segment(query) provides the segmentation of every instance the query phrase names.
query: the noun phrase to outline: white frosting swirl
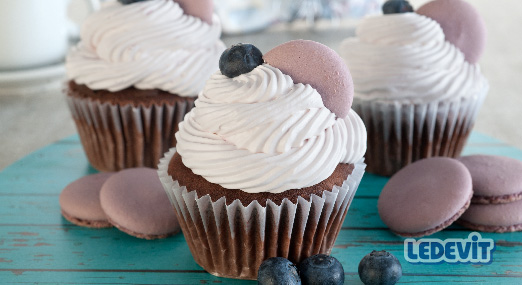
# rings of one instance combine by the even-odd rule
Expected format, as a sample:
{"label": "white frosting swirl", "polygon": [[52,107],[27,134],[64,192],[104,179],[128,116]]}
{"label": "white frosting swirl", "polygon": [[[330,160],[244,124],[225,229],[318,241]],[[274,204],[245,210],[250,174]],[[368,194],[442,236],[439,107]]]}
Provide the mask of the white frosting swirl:
{"label": "white frosting swirl", "polygon": [[479,66],[466,62],[463,53],[452,44],[446,41],[444,34],[439,24],[430,18],[414,13],[403,13],[368,17],[362,20],[356,30],[356,37],[347,39],[342,42],[340,50],[342,56],[350,67],[355,87],[355,98],[362,100],[394,100],[407,101],[413,103],[423,103],[440,100],[464,98],[477,95],[488,83],[482,75]]}
{"label": "white frosting swirl", "polygon": [[366,150],[366,129],[358,115],[352,109],[345,119],[340,119],[324,106],[320,94],[310,85],[294,84],[290,76],[284,74],[277,68],[264,64],[256,68],[251,72],[231,79],[218,72],[211,76],[204,89],[196,101],[196,107],[186,115],[176,134],[177,144],[176,148],[186,166],[209,181],[230,189],[240,189],[249,193],[268,192],[277,193],[292,189],[299,189],[317,184],[330,176],[339,163],[354,163],[362,158]]}
{"label": "white frosting swirl", "polygon": [[68,78],[80,84],[85,84],[92,89],[105,89],[111,91],[117,91],[133,86],[139,89],[159,89],[182,96],[196,96],[203,88],[206,81],[218,68],[218,60],[226,46],[219,40],[221,32],[220,20],[215,15],[211,26],[198,18],[184,14],[179,5],[171,0],[153,0],[124,5],[117,2],[107,3],[103,8],[89,16],[83,24],[80,43],[69,53],[66,63]]}

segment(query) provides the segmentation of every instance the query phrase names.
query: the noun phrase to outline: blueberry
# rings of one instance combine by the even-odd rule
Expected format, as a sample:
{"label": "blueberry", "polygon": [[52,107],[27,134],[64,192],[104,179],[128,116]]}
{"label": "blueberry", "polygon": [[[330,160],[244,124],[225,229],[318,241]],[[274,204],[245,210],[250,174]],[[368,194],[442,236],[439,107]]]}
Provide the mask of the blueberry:
{"label": "blueberry", "polygon": [[333,257],[327,255],[321,254],[317,254],[306,259],[299,264],[299,268],[301,279],[304,284],[320,284],[331,285],[344,284],[345,275],[344,274],[344,270],[341,264],[338,260]]}
{"label": "blueberry", "polygon": [[251,71],[256,67],[263,64],[263,56],[261,52],[258,48],[253,45],[249,44],[244,44],[240,43],[236,45],[233,45],[228,49],[223,52],[220,58],[219,63],[219,67],[223,75],[231,78],[247,73]]}
{"label": "blueberry", "polygon": [[265,260],[260,266],[258,272],[258,284],[276,285],[277,284],[286,284],[290,285],[297,284],[301,284],[301,280],[300,280],[296,266],[293,263],[286,259],[281,257],[273,257]]}
{"label": "blueberry", "polygon": [[402,277],[402,268],[398,259],[392,254],[383,250],[378,252],[374,250],[363,258],[359,264],[358,273],[361,280],[364,284],[372,284],[393,285]]}
{"label": "blueberry", "polygon": [[404,0],[389,0],[383,4],[382,8],[383,14],[392,14],[401,13],[414,12],[413,8],[408,1]]}
{"label": "blueberry", "polygon": [[147,1],[145,0],[119,0],[117,1],[124,5],[132,4],[138,2]]}

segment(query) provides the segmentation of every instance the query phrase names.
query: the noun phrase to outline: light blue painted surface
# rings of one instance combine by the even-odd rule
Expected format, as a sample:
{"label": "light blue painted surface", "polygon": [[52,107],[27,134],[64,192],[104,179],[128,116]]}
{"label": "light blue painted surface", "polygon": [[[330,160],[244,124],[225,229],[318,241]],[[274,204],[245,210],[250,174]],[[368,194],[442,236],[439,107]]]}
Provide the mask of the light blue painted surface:
{"label": "light blue painted surface", "polygon": [[[112,284],[256,284],[247,281],[218,278],[204,272],[194,261],[181,234],[164,240],[148,241],[133,238],[115,229],[95,230],[74,226],[61,217],[58,199],[61,190],[69,183],[85,175],[96,172],[87,162],[77,136],[73,136],[60,141],[25,157],[0,173],[0,284],[29,283]],[[366,174],[354,200],[332,253],[344,266],[347,284],[361,284],[357,274],[357,266],[361,258],[370,251],[384,249],[396,255],[402,263],[404,275],[400,282],[414,283],[440,282],[446,284],[461,283],[522,284],[522,233],[491,234],[484,232],[483,237],[492,238],[497,242],[497,249],[494,254],[494,261],[489,265],[413,265],[406,262],[403,256],[403,239],[390,233],[379,218],[376,208],[377,198],[388,178]],[[465,154],[479,153],[504,155],[522,160],[522,152],[485,135],[473,133],[465,150]],[[459,226],[451,227],[430,237],[436,238],[465,238],[470,232]]]}

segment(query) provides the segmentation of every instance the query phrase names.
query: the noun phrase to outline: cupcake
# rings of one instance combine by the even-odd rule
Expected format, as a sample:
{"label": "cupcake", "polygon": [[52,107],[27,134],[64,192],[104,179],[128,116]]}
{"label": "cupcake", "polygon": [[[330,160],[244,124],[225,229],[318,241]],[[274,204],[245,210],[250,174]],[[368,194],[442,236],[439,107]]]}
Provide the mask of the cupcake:
{"label": "cupcake", "polygon": [[82,27],[81,40],[68,54],[66,62],[68,81],[66,89],[68,103],[87,157],[93,167],[101,171],[114,171],[134,167],[156,167],[163,154],[177,143],[173,133],[184,116],[193,106],[195,99],[212,73],[218,70],[217,62],[225,47],[219,39],[221,32],[220,21],[212,13],[212,1],[174,1],[170,0],[126,1],[109,1],[98,11],[87,18]]}
{"label": "cupcake", "polygon": [[421,159],[436,156],[458,157],[474,125],[475,119],[489,88],[488,82],[481,73],[477,60],[483,51],[485,39],[484,23],[474,8],[461,0],[438,0],[427,4],[414,13],[406,1],[387,1],[383,7],[384,12],[389,14],[370,16],[362,20],[356,29],[356,36],[343,41],[340,48],[341,54],[351,69],[355,86],[353,109],[361,116],[368,130],[368,151],[366,157],[367,171],[376,174],[390,176],[406,165]]}
{"label": "cupcake", "polygon": [[176,135],[178,145],[161,160],[158,173],[174,207],[186,239],[195,261],[207,271],[215,276],[256,280],[258,268],[263,260],[276,256],[284,257],[296,263],[309,256],[320,253],[329,254],[342,225],[349,206],[364,172],[363,158],[366,148],[366,130],[359,116],[350,108],[353,94],[353,86],[348,68],[335,52],[322,44],[310,41],[297,40],[280,45],[263,56],[253,45],[243,44],[236,45],[224,52],[220,60],[220,71],[213,74],[195,103],[196,107],[187,114]]}

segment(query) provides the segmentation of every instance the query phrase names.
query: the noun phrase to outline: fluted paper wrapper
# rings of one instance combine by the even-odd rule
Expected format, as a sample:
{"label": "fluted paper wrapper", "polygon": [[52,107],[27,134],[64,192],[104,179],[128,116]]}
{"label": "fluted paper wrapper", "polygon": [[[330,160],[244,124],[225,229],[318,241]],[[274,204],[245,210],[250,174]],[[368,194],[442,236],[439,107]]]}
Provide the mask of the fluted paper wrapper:
{"label": "fluted paper wrapper", "polygon": [[277,256],[287,258],[296,264],[305,258],[318,253],[329,254],[339,233],[348,209],[364,173],[365,164],[361,161],[355,164],[355,168],[341,186],[324,192],[322,198],[313,194],[309,201],[299,196],[296,204],[286,199],[279,206],[269,200],[265,208],[255,201],[244,207],[239,200],[233,201],[230,205],[226,205],[225,196],[212,203],[209,195],[198,197],[196,191],[189,191],[168,175],[168,165],[176,150],[172,149],[160,162],[158,173],[161,181],[175,210],[187,243],[196,262],[208,272],[216,276],[243,279],[257,279],[257,270],[264,259]]}
{"label": "fluted paper wrapper", "polygon": [[126,168],[141,167],[147,167],[156,168],[162,155],[177,143],[174,135],[178,128],[178,124],[182,121],[185,115],[194,106],[192,101],[179,101],[172,105],[162,104],[147,106],[141,105],[135,106],[131,104],[121,105],[84,98],[79,98],[67,95],[68,104],[77,128],[86,155],[91,165],[99,171],[118,171]]}
{"label": "fluted paper wrapper", "polygon": [[422,104],[404,104],[397,101],[368,101],[355,99],[352,108],[360,115],[367,129],[368,137],[368,146],[366,154],[367,172],[387,176],[391,176],[405,166],[415,161],[425,158],[438,156],[453,157],[459,157],[472,129],[479,110],[487,94],[488,88],[484,88],[479,94],[459,100],[434,102]]}

